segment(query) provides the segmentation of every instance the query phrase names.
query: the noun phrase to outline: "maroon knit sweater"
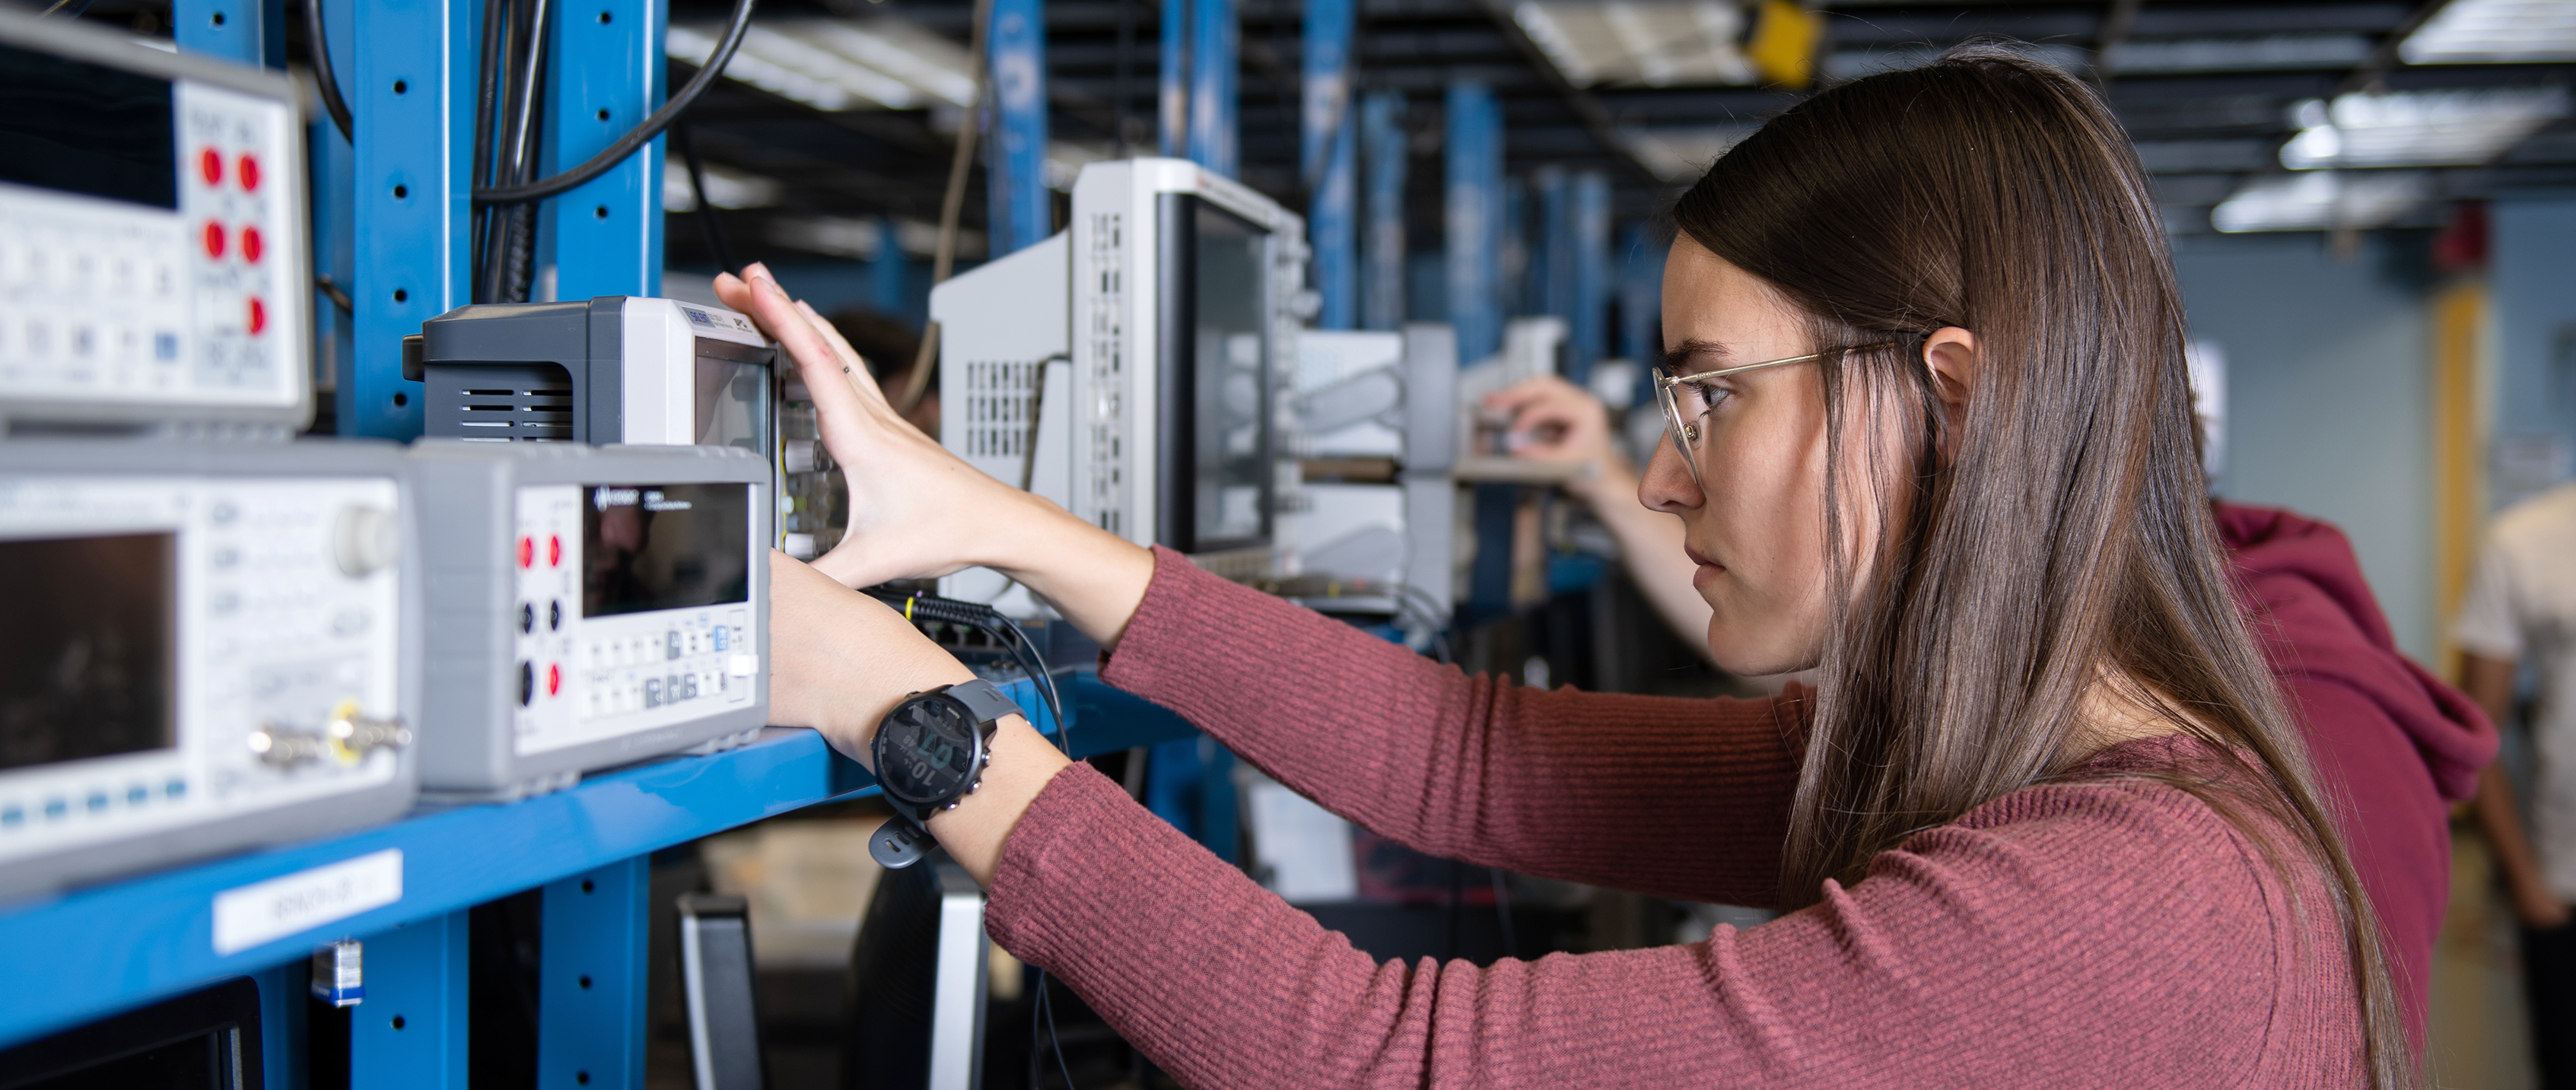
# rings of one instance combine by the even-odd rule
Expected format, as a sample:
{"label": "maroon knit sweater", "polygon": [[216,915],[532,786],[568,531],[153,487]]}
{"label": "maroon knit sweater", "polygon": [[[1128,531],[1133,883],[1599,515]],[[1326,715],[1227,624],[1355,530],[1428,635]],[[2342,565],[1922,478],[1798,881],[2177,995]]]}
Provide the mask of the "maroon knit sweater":
{"label": "maroon knit sweater", "polygon": [[[2364,1082],[2355,994],[2339,925],[2317,868],[2290,859],[2286,884],[2255,843],[2190,794],[2120,772],[2208,760],[2198,743],[2160,738],[2111,748],[2089,766],[2094,779],[2022,789],[1910,838],[1849,887],[1828,883],[1822,902],[1748,932],[1722,926],[1702,944],[1496,963],[1376,962],[1154,817],[1086,765],[1068,767],[1035,800],[1009,839],[991,893],[987,926],[1004,948],[1068,981],[1131,1042],[1190,1086],[2352,1086]],[[1526,688],[1437,665],[1344,625],[1217,579],[1160,549],[1156,575],[1104,678],[1176,710],[1281,782],[1388,838],[1437,854],[1538,875],[1697,900],[1761,905],[1773,899],[1802,729],[1800,690],[1770,700],[1687,700]]]}

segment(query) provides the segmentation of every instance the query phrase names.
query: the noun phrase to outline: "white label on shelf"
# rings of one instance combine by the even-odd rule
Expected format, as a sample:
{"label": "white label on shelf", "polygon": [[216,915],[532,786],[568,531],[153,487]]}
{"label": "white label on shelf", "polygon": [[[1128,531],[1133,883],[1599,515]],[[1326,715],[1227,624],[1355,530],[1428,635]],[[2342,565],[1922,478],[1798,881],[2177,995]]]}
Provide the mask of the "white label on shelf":
{"label": "white label on shelf", "polygon": [[219,893],[214,900],[213,945],[217,955],[227,955],[400,901],[403,887],[402,850],[388,849]]}

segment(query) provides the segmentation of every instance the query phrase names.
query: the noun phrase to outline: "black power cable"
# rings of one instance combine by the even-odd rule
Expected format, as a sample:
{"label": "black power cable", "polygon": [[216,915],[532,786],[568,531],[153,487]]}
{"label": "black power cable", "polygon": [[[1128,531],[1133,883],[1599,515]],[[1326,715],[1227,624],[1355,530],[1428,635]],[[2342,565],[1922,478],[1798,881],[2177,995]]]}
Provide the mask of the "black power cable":
{"label": "black power cable", "polygon": [[721,270],[727,273],[737,273],[740,268],[733,258],[715,208],[708,195],[703,166],[690,126],[681,122],[672,128],[673,143],[681,153],[691,184],[696,213],[709,248]]}
{"label": "black power cable", "polygon": [[352,115],[336,79],[325,34],[321,5],[324,0],[305,0],[305,29],[318,97],[335,126],[345,140],[353,141]]}
{"label": "black power cable", "polygon": [[539,200],[571,190],[611,170],[674,123],[724,70],[746,35],[757,0],[737,0],[725,32],[705,64],[679,92],[668,99],[665,104],[602,151],[577,166],[546,178],[508,186],[478,187],[472,191],[472,203],[479,205],[515,204]]}

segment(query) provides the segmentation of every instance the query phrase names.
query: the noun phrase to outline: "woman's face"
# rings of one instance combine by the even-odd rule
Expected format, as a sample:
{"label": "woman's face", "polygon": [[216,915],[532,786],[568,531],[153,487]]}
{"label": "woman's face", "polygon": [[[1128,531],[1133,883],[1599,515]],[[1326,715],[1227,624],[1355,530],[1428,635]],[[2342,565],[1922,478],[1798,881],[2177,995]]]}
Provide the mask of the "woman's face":
{"label": "woman's face", "polygon": [[[1768,675],[1810,668],[1820,660],[1830,609],[1824,510],[1827,433],[1820,372],[1815,364],[1794,364],[1716,380],[1709,385],[1697,452],[1704,492],[1669,441],[1659,445],[1640,485],[1641,502],[1682,518],[1687,549],[1697,565],[1693,585],[1714,610],[1706,636],[1716,663],[1738,675]],[[1801,314],[1762,282],[1683,236],[1670,250],[1663,286],[1663,339],[1680,375],[1806,354],[1811,351]]]}

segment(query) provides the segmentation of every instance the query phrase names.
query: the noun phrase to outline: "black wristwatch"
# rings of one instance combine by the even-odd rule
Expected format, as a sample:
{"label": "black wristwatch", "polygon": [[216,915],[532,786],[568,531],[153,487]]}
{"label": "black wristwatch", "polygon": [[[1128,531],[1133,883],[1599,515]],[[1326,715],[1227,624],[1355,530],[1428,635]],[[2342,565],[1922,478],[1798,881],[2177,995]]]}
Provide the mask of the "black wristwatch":
{"label": "black wristwatch", "polygon": [[991,742],[1003,717],[1022,713],[1020,707],[989,681],[978,679],[911,694],[885,717],[871,744],[877,777],[898,820],[887,821],[869,840],[872,857],[882,866],[896,870],[918,861],[934,844],[925,824],[936,811],[951,808],[978,787],[989,761]]}

